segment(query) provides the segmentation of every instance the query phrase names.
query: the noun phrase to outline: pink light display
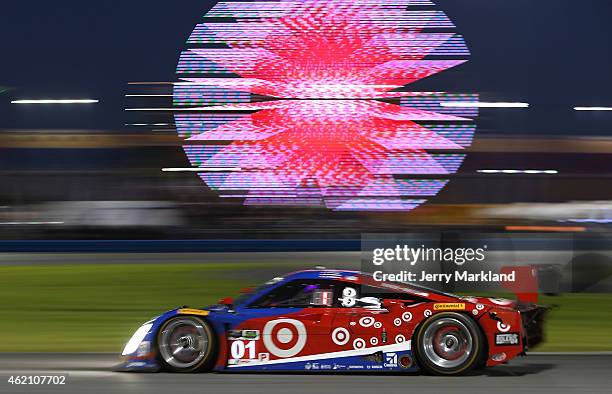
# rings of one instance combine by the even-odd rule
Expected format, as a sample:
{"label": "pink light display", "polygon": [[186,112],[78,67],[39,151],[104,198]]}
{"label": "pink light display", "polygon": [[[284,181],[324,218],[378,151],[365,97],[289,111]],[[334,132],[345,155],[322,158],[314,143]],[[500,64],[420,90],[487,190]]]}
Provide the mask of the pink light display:
{"label": "pink light display", "polygon": [[187,41],[190,47],[181,54],[177,70],[181,81],[175,85],[174,104],[182,108],[194,108],[197,112],[181,111],[175,118],[179,135],[185,139],[185,151],[192,165],[202,168],[200,178],[224,198],[240,198],[248,205],[275,205],[284,206],[321,205],[337,211],[406,211],[415,208],[440,191],[461,165],[465,156],[461,151],[470,146],[475,130],[473,119],[479,114],[477,108],[445,107],[442,102],[478,102],[478,95],[411,91],[409,85],[464,63],[470,54],[463,38],[454,32],[452,22],[428,0],[282,0],[278,1],[220,1],[208,12]]}

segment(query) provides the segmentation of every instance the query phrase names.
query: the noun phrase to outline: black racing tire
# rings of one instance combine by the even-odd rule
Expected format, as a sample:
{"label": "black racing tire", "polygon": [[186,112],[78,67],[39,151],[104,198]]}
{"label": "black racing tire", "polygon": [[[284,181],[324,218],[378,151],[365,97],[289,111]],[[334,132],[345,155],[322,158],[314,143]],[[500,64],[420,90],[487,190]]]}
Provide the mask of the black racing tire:
{"label": "black racing tire", "polygon": [[479,326],[474,320],[463,314],[451,312],[444,312],[433,316],[422,323],[415,336],[413,351],[418,362],[424,371],[430,374],[451,376],[464,374],[481,364],[486,346],[485,339]]}
{"label": "black racing tire", "polygon": [[187,315],[179,315],[168,320],[161,326],[157,334],[157,344],[158,358],[163,370],[183,373],[202,372],[209,371],[214,366],[217,343],[216,337],[213,330],[207,322],[199,317]]}

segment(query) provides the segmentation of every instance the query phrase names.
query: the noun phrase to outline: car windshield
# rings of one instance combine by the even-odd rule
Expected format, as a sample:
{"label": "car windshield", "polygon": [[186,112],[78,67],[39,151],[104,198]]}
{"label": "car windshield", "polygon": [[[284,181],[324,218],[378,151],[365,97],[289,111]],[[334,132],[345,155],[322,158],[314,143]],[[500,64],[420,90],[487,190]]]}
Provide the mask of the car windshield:
{"label": "car windshield", "polygon": [[267,289],[284,280],[284,278],[280,277],[276,277],[258,286],[248,290],[248,291],[244,292],[239,296],[234,299],[234,306],[238,306],[243,304],[255,294],[259,293]]}
{"label": "car windshield", "polygon": [[[242,293],[234,299],[234,305],[238,306],[242,305],[254,295],[260,293],[284,280],[284,277],[276,277],[256,287],[254,287]],[[384,286],[381,288],[387,288],[388,291],[390,287],[397,286],[402,287],[410,292],[413,291],[421,291],[452,297],[459,297],[457,295],[430,288],[426,286],[420,285],[414,283],[396,282],[385,281],[384,283],[391,286]]]}

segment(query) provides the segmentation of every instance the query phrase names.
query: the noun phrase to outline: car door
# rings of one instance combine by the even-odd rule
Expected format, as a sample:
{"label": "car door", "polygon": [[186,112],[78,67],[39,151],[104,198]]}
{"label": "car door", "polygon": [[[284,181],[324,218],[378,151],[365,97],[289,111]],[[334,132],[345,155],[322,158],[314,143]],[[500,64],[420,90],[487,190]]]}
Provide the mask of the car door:
{"label": "car door", "polygon": [[[381,307],[379,300],[375,297],[370,297],[361,293],[361,285],[350,283],[345,283],[343,287],[340,291],[341,296],[338,301],[338,307],[334,321],[334,327],[344,327],[348,329],[348,335],[352,340],[350,347],[356,350],[383,344],[386,340],[386,329],[385,324],[387,311]],[[336,338],[339,342],[343,342],[340,338]]]}
{"label": "car door", "polygon": [[320,352],[320,343],[329,337],[332,331],[334,314],[333,302],[335,289],[331,280],[294,280],[272,289],[240,312],[241,318],[244,319],[228,337],[228,365],[236,367],[257,366],[269,369],[274,365],[274,369],[292,369],[291,365],[283,365],[291,362],[297,357],[313,355]]}
{"label": "car door", "polygon": [[347,332],[352,341],[352,348],[356,350],[389,345],[400,345],[395,347],[409,347],[402,344],[410,340],[412,314],[405,307],[404,303],[410,300],[396,302],[387,300],[390,305],[383,306],[384,290],[370,286],[347,283],[341,290],[342,297],[339,299],[340,307],[334,322],[335,327],[347,327]]}

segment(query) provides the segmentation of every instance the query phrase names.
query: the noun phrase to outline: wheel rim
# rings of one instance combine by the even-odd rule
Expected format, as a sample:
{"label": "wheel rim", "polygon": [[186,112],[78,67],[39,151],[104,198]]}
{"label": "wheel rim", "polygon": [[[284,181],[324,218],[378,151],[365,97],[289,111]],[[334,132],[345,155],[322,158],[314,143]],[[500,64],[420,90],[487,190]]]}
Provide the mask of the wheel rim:
{"label": "wheel rim", "polygon": [[470,331],[465,324],[458,320],[453,318],[443,318],[436,321],[427,327],[423,335],[423,349],[426,356],[432,363],[439,367],[447,369],[458,367],[468,360],[473,351],[473,339]]}
{"label": "wheel rim", "polygon": [[169,323],[163,330],[160,336],[160,352],[162,357],[170,366],[181,369],[189,368],[201,362],[208,352],[209,344],[209,336],[203,324],[191,319],[178,319]]}

